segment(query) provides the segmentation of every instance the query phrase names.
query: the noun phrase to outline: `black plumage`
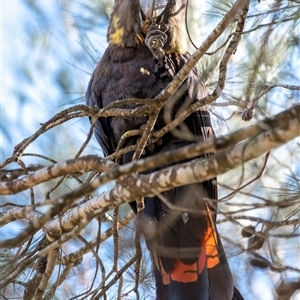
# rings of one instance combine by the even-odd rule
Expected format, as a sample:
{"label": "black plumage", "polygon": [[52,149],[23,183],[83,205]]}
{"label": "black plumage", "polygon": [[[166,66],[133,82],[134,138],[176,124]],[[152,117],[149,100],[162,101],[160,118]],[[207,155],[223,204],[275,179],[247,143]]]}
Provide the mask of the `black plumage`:
{"label": "black plumage", "polygon": [[[232,278],[225,254],[215,224],[217,191],[214,179],[206,182],[188,185],[165,192],[159,196],[145,198],[144,221],[155,224],[155,233],[149,237],[145,231],[147,245],[152,254],[157,288],[157,299],[174,300],[179,299],[223,300],[240,299],[234,289]],[[153,99],[168,85],[190,57],[184,46],[185,25],[184,19],[186,0],[167,0],[163,9],[152,24],[150,10],[143,10],[139,0],[116,0],[110,20],[108,35],[109,44],[91,77],[86,94],[86,103],[91,107],[102,109],[114,101],[128,98]],[[183,146],[213,137],[208,107],[204,107],[187,118],[178,128],[181,135],[168,132],[156,144],[147,146],[142,156],[147,156]],[[191,104],[205,96],[205,88],[198,71],[195,67],[189,74],[184,82],[161,110],[156,121],[153,131],[159,130]],[[140,128],[147,122],[147,116],[138,116],[134,117],[116,117],[98,118],[94,133],[106,157],[115,152],[122,136],[127,131]],[[161,196],[174,205],[187,208],[188,212],[171,209],[161,200]],[[124,165],[132,160],[133,152],[123,154],[119,162]],[[123,147],[137,144],[139,137],[133,136],[126,139]],[[122,107],[135,109],[135,105],[129,104]],[[156,47],[153,41],[160,43],[162,47]],[[136,212],[136,205],[134,201],[131,206]]]}

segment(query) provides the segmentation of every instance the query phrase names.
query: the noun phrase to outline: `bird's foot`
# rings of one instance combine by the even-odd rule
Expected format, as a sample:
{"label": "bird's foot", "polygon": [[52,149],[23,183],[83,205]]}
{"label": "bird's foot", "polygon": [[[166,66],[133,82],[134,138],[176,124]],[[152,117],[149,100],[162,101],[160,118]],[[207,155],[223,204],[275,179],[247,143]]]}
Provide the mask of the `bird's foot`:
{"label": "bird's foot", "polygon": [[166,33],[169,29],[167,25],[161,22],[159,24],[153,23],[150,26],[145,38],[145,43],[155,58],[159,61],[164,58],[165,54],[164,50],[162,49],[165,44],[167,41],[167,37]]}

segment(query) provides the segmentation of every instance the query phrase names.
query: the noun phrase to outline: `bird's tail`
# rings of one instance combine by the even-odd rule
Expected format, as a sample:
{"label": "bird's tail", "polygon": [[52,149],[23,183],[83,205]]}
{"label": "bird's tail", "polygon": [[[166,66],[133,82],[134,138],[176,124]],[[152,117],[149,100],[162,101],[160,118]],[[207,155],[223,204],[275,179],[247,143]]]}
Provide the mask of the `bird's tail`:
{"label": "bird's tail", "polygon": [[[235,289],[232,277],[225,254],[223,247],[220,240],[219,235],[214,223],[210,209],[207,204],[206,208],[208,219],[204,236],[200,240],[198,246],[201,248],[196,251],[198,255],[196,259],[189,259],[187,251],[187,259],[173,258],[173,267],[167,266],[163,261],[167,259],[165,253],[157,255],[154,249],[152,252],[154,261],[154,271],[156,282],[157,296],[157,300],[183,300],[187,299],[192,300],[230,300],[234,299],[239,300],[243,299],[239,294]],[[178,232],[175,234],[182,234],[182,232]],[[167,254],[169,249],[165,249]]]}

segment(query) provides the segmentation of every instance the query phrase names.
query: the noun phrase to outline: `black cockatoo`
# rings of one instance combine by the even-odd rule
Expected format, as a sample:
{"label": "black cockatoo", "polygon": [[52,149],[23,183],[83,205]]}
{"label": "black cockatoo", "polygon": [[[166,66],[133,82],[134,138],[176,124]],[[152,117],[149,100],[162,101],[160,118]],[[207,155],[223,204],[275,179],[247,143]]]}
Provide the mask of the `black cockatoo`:
{"label": "black cockatoo", "polygon": [[[243,299],[234,286],[232,277],[222,245],[215,225],[217,192],[215,180],[182,186],[153,197],[144,198],[145,207],[144,211],[145,221],[156,224],[150,238],[145,231],[147,245],[152,255],[157,295],[157,300],[220,300]],[[86,102],[88,106],[101,109],[115,101],[128,98],[151,99],[158,95],[170,82],[190,57],[186,47],[186,30],[185,26],[186,0],[115,0],[107,35],[109,45],[93,73],[86,92]],[[144,157],[172,149],[177,149],[186,145],[212,137],[213,133],[207,106],[187,117],[177,128],[176,134],[172,131],[167,132],[159,141],[146,147],[142,155]],[[159,112],[153,131],[159,130],[193,103],[205,96],[205,88],[198,71],[195,67],[189,74],[184,82]],[[106,157],[115,152],[122,136],[128,130],[140,129],[147,121],[147,116],[136,116],[123,118],[119,117],[98,118],[95,129],[95,135]],[[135,145],[140,137],[131,136],[126,139],[123,147]],[[123,155],[118,162],[125,164],[132,160],[133,152]],[[187,209],[181,211],[170,209],[162,197],[170,203]],[[137,211],[136,202],[130,204],[133,210]],[[135,108],[134,104],[127,104],[125,108]]]}

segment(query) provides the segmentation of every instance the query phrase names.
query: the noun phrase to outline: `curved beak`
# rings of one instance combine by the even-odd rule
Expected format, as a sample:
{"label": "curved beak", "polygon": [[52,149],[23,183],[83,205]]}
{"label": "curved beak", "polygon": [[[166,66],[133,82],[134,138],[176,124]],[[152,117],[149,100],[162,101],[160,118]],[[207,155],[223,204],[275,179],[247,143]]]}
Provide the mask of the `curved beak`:
{"label": "curved beak", "polygon": [[139,0],[140,2],[140,6],[144,13],[147,18],[156,18],[162,13],[166,6],[168,2],[168,0]]}

